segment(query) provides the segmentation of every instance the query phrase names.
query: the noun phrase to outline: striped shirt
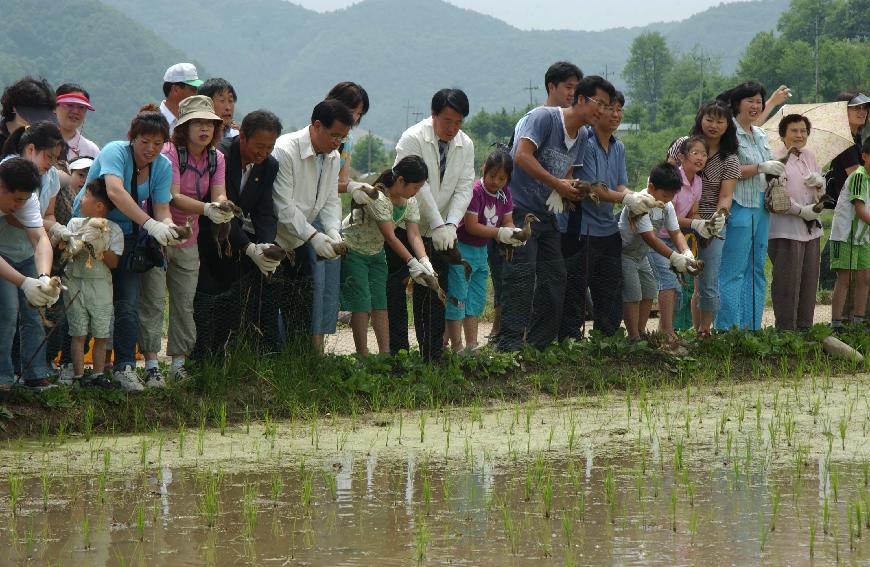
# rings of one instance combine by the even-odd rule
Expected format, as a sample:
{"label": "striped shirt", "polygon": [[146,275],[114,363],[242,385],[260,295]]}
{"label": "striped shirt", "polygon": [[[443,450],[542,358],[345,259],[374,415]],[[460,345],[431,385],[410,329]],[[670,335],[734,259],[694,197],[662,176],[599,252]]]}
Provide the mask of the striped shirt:
{"label": "striped shirt", "polygon": [[[698,216],[703,219],[709,219],[718,208],[722,181],[739,180],[740,176],[740,162],[736,153],[723,158],[721,153],[717,152],[708,157],[705,167],[700,173],[702,188],[698,211]],[[671,146],[667,154],[676,161],[679,148],[688,136],[684,136],[676,140]]]}
{"label": "striped shirt", "polygon": [[[754,165],[773,159],[772,153],[767,136],[762,129],[756,126],[751,126],[751,132],[746,132],[734,119],[739,144],[738,153],[739,160],[741,165]],[[734,199],[740,206],[756,208],[763,206],[763,195],[767,186],[766,176],[762,174],[755,175],[738,180],[735,188]]]}

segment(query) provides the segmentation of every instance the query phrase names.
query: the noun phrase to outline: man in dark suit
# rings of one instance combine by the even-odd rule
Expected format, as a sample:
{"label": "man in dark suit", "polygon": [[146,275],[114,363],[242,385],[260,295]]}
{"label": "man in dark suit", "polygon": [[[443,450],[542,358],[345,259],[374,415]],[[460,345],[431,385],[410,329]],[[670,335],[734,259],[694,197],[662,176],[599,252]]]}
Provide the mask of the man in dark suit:
{"label": "man in dark suit", "polygon": [[278,344],[277,303],[272,296],[277,292],[266,278],[276,271],[280,262],[264,256],[263,251],[275,240],[277,225],[272,196],[273,184],[278,172],[278,163],[271,153],[282,126],[277,116],[267,110],[257,110],[244,116],[239,136],[223,139],[218,149],[225,155],[227,198],[238,206],[243,214],[231,221],[228,246],[215,240],[215,225],[203,217],[200,222],[199,239],[200,267],[195,306],[195,314],[198,335],[195,351],[196,358],[219,353],[233,336],[242,333],[254,344],[268,349]]}

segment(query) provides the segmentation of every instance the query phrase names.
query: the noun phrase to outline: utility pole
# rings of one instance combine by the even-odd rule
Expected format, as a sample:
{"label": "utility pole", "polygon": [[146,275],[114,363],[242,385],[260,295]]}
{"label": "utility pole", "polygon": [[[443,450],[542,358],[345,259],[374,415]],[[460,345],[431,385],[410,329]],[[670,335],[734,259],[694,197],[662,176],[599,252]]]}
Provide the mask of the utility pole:
{"label": "utility pole", "polygon": [[419,122],[422,118],[426,116],[425,112],[416,111],[416,109],[412,114],[414,118],[415,122]]}
{"label": "utility pole", "polygon": [[819,102],[820,78],[819,48],[819,15],[821,8],[820,3],[818,4],[815,19],[815,45],[814,49],[815,69],[815,95],[814,102]]}
{"label": "utility pole", "polygon": [[534,104],[533,99],[533,91],[538,90],[540,88],[536,85],[533,86],[533,83],[531,79],[529,81],[529,86],[524,88],[523,90],[525,90],[529,91],[529,106],[532,106]]}
{"label": "utility pole", "polygon": [[602,75],[604,79],[609,81],[609,77],[612,75],[616,76],[616,72],[609,72],[609,65],[605,63],[605,69],[601,75]]}
{"label": "utility pole", "polygon": [[410,112],[413,107],[410,105],[410,101],[408,100],[405,106],[402,107],[406,110],[406,124],[405,128],[407,129],[410,125]]}

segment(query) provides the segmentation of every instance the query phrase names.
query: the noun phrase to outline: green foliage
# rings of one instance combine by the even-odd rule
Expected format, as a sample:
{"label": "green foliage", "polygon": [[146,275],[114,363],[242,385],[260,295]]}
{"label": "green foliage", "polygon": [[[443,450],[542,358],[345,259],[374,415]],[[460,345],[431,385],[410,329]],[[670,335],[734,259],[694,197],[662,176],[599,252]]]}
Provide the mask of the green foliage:
{"label": "green foliage", "polygon": [[475,158],[476,170],[479,172],[486,158],[493,150],[493,144],[499,143],[508,144],[513,135],[515,125],[519,120],[532,107],[528,107],[518,111],[509,112],[504,108],[497,112],[490,113],[483,108],[463,123],[463,131],[472,138],[475,148]]}
{"label": "green foliage", "polygon": [[62,6],[47,0],[3,0],[0,22],[0,84],[8,84],[27,74],[46,78],[54,88],[63,82],[77,82],[87,89],[97,110],[89,114],[84,129],[87,136],[100,144],[124,137],[130,120],[141,106],[148,102],[159,102],[162,98],[162,77],[168,65],[189,59],[141,25],[96,0],[65,0]]}
{"label": "green foliage", "polygon": [[640,34],[632,43],[630,50],[630,55],[622,74],[628,86],[628,93],[632,100],[647,107],[649,111],[649,117],[651,121],[655,121],[658,105],[664,94],[664,84],[665,78],[674,65],[674,60],[663,35],[657,32]]}
{"label": "green foliage", "polygon": [[353,146],[352,159],[352,168],[364,174],[369,173],[376,174],[392,165],[393,159],[393,155],[387,151],[382,140],[376,136],[369,134],[355,141]]}

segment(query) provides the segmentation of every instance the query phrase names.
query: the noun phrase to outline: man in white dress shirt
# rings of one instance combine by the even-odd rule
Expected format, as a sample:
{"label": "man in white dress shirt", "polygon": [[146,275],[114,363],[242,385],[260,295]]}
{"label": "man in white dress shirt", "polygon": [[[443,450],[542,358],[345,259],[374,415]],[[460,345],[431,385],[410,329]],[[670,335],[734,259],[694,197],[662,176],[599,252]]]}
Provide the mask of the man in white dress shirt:
{"label": "man in white dress shirt", "polygon": [[278,223],[276,241],[285,251],[295,251],[295,267],[285,262],[284,270],[289,286],[281,307],[288,335],[308,328],[316,352],[323,352],[323,335],[335,333],[338,313],[341,262],[332,247],[342,241],[339,231],[342,217],[342,208],[338,193],[338,178],[340,167],[340,155],[338,149],[354,122],[351,111],[339,100],[324,100],[314,107],[310,125],[298,131],[280,136],[277,140],[272,154],[279,163],[279,170],[273,186],[273,200]]}
{"label": "man in white dress shirt", "polygon": [[[421,214],[420,231],[431,263],[425,266],[437,274],[441,287],[447,292],[448,266],[441,253],[456,244],[457,226],[464,215],[471,199],[474,180],[474,142],[460,129],[469,112],[469,102],[464,92],[458,89],[442,89],[435,93],[431,102],[431,116],[412,126],[403,133],[396,147],[396,162],[409,155],[416,155],[423,158],[428,168],[429,178],[416,196]],[[445,322],[443,305],[432,290],[415,284],[413,295],[415,329],[420,350],[426,360],[438,360],[441,356]],[[409,275],[407,265],[386,245],[389,274],[387,284],[388,311],[390,320],[390,352],[394,354],[409,347],[405,283]],[[408,246],[406,232],[401,224],[395,231],[399,239]]]}

